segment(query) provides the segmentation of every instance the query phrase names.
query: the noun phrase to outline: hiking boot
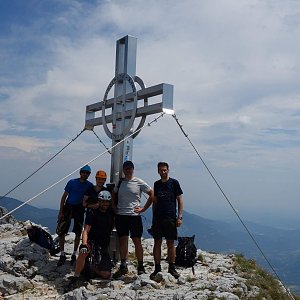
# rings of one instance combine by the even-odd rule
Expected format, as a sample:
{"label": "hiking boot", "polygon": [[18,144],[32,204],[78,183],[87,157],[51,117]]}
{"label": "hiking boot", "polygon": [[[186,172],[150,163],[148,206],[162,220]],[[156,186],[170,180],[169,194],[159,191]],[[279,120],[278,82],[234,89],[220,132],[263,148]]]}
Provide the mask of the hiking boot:
{"label": "hiking boot", "polygon": [[157,268],[155,268],[154,272],[150,274],[150,278],[151,280],[155,280],[156,275],[160,272],[161,272],[161,267]]}
{"label": "hiking boot", "polygon": [[180,275],[176,270],[174,266],[169,266],[168,273],[169,273],[176,279],[177,279],[181,276]]}
{"label": "hiking boot", "polygon": [[112,277],[115,279],[117,279],[124,275],[128,273],[128,269],[126,265],[126,267],[122,266],[120,266],[120,267],[116,273],[114,273]]}
{"label": "hiking boot", "polygon": [[57,266],[61,266],[64,265],[64,264],[66,260],[66,255],[60,255],[59,262],[58,260]]}
{"label": "hiking boot", "polygon": [[73,265],[76,261],[76,255],[74,254],[71,256],[71,260],[70,264]]}
{"label": "hiking boot", "polygon": [[137,271],[138,275],[141,275],[146,273],[144,266],[138,266]]}

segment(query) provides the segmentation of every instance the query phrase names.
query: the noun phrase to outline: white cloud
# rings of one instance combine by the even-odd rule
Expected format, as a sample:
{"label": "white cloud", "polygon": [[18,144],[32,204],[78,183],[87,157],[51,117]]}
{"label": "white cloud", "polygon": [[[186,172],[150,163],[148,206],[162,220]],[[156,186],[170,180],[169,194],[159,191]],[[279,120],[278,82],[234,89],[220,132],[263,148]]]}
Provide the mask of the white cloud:
{"label": "white cloud", "polygon": [[[49,146],[49,143],[46,143],[45,140],[40,140],[38,139],[19,136],[0,135],[1,143],[1,147],[11,148],[27,152],[31,152],[41,148],[45,148]],[[8,150],[6,155],[10,156],[12,154]]]}
{"label": "white cloud", "polygon": [[[165,82],[175,85],[174,108],[187,133],[212,168],[227,178],[239,178],[241,182],[237,188],[234,182],[228,183],[228,190],[238,189],[243,194],[243,184],[254,180],[253,173],[249,174],[249,169],[261,172],[268,168],[270,177],[278,166],[289,169],[291,177],[295,176],[300,163],[297,153],[299,146],[298,140],[300,109],[299,73],[300,67],[300,28],[298,19],[300,4],[295,1],[152,1],[147,4],[140,0],[84,2],[72,0],[63,3],[57,0],[57,11],[47,10],[47,15],[21,24],[11,23],[12,30],[8,39],[0,38],[0,56],[5,59],[0,76],[0,99],[0,118],[1,146],[16,149],[43,158],[42,149],[47,153],[51,153],[77,134],[84,126],[85,106],[102,99],[105,89],[114,75],[115,40],[127,34],[138,37],[137,74],[149,85]],[[135,142],[134,157],[141,165],[153,165],[150,181],[156,177],[155,165],[158,158],[169,160],[175,173],[185,184],[188,196],[192,199],[198,192],[187,179],[192,172],[194,181],[202,164],[196,164],[197,157],[170,116],[139,135]],[[98,151],[98,140],[85,134],[74,145],[74,168]],[[279,183],[267,201],[279,200]],[[199,183],[203,192],[209,198],[218,197],[207,188]],[[254,188],[250,192],[249,198],[259,198],[260,192]],[[289,192],[292,199],[297,191],[296,186]],[[98,129],[105,142],[110,145],[102,130]],[[195,205],[191,200],[187,200],[187,207]],[[2,155],[9,157],[9,153],[2,150]],[[280,175],[275,178],[280,183]]]}

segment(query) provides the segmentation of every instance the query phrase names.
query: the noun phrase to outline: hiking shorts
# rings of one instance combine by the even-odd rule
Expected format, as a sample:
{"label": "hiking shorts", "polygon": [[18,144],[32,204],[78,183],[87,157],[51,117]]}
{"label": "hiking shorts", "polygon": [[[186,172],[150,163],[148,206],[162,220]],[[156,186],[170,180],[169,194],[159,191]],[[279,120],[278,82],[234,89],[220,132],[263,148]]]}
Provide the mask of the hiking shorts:
{"label": "hiking shorts", "polygon": [[74,221],[74,223],[72,232],[74,232],[76,236],[80,236],[82,232],[83,227],[84,217],[85,208],[81,205],[74,206],[72,205],[66,204],[63,209],[63,217],[60,221],[57,226],[56,233],[59,235],[65,235],[68,233],[72,218]]}
{"label": "hiking shorts", "polygon": [[143,230],[143,226],[141,216],[136,216],[120,215],[116,215],[115,219],[115,223],[117,232],[117,235],[120,237],[125,236],[129,236],[129,232],[131,238],[136,238],[134,237],[141,238],[142,236]]}
{"label": "hiking shorts", "polygon": [[154,220],[152,228],[153,232],[153,234],[152,234],[154,239],[162,239],[164,236],[166,240],[177,240],[177,234],[176,219],[166,216],[164,216]]}

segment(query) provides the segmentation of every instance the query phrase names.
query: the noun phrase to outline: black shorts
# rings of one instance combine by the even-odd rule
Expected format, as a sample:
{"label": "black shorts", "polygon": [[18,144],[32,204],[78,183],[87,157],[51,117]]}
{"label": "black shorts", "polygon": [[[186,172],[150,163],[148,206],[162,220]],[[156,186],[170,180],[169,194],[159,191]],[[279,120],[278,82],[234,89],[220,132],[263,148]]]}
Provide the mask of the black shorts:
{"label": "black shorts", "polygon": [[117,232],[117,235],[120,237],[125,236],[129,236],[129,232],[131,238],[135,238],[136,237],[141,238],[142,236],[143,230],[143,226],[141,216],[136,216],[120,215],[116,215],[115,219],[115,223]]}
{"label": "black shorts", "polygon": [[63,209],[63,216],[62,220],[58,223],[57,227],[56,232],[59,235],[64,235],[68,233],[72,218],[74,221],[73,230],[72,230],[75,234],[76,236],[80,236],[82,232],[83,226],[85,209],[82,205],[78,205],[74,206],[72,205],[66,204]]}
{"label": "black shorts", "polygon": [[153,221],[153,227],[152,225],[153,234],[152,234],[154,239],[162,239],[164,236],[166,240],[177,240],[177,234],[176,219],[166,216],[162,217],[160,217],[157,219]]}

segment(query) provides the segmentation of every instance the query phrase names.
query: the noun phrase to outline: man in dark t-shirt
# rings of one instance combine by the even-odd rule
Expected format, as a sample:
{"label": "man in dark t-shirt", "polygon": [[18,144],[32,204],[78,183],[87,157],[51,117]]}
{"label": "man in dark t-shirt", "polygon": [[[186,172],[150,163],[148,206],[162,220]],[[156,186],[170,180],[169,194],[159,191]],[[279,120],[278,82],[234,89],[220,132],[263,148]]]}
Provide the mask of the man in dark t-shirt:
{"label": "man in dark t-shirt", "polygon": [[82,243],[79,248],[79,255],[76,262],[74,277],[71,277],[71,284],[73,285],[79,282],[79,278],[80,274],[84,268],[86,257],[91,253],[96,253],[93,250],[97,249],[98,257],[94,257],[96,264],[93,269],[97,275],[103,279],[109,279],[111,276],[112,263],[108,252],[108,248],[110,240],[110,237],[114,222],[113,217],[114,215],[111,206],[111,193],[105,190],[100,192],[98,197],[99,201],[99,207],[96,209],[91,209],[87,214],[84,229],[82,236]]}
{"label": "man in dark t-shirt", "polygon": [[[155,270],[150,276],[151,279],[155,279],[156,274],[161,271],[161,267],[160,263],[161,259],[161,252],[162,238],[165,237],[168,251],[168,257],[169,267],[168,272],[177,279],[180,276],[175,269],[175,255],[174,240],[177,240],[177,229],[182,223],[183,200],[182,195],[183,193],[179,183],[176,179],[169,177],[169,165],[165,162],[158,162],[158,172],[161,178],[161,179],[154,183],[153,221],[152,232],[154,240],[154,246],[153,251],[155,266]],[[177,205],[178,207],[178,213],[177,210]]]}

